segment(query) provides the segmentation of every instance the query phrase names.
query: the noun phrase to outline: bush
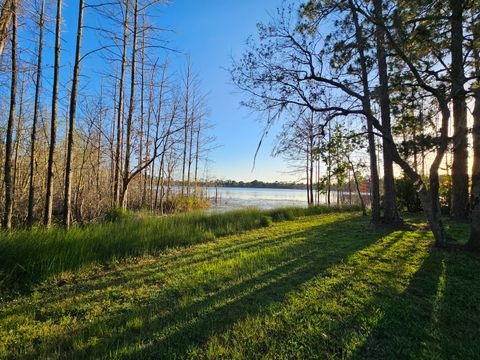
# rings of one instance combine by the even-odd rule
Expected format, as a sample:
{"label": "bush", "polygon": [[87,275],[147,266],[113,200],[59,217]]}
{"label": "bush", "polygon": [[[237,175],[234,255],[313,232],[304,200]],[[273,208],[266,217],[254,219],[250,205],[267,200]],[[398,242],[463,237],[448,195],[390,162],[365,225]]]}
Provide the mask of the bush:
{"label": "bush", "polygon": [[419,197],[412,181],[406,177],[395,180],[396,192],[396,197],[397,205],[400,210],[405,210],[409,212],[418,212],[422,211],[421,203]]}
{"label": "bush", "polygon": [[269,216],[265,215],[260,218],[260,222],[259,223],[261,227],[267,227],[271,225],[272,223],[272,218]]}
{"label": "bush", "polygon": [[131,214],[126,210],[120,207],[114,207],[107,211],[105,215],[104,220],[111,223],[120,221],[120,220],[128,218]]}

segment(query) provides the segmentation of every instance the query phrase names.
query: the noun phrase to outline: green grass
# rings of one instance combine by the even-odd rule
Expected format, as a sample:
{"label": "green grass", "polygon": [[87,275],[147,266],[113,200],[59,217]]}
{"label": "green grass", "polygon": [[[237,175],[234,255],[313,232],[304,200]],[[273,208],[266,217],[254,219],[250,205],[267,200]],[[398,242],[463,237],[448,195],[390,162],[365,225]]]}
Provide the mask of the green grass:
{"label": "green grass", "polygon": [[0,292],[27,291],[31,286],[50,277],[77,270],[92,264],[116,263],[130,258],[156,254],[165,249],[201,243],[215,239],[216,237],[228,235],[269,225],[269,220],[278,221],[296,218],[302,216],[339,211],[339,208],[313,207],[308,209],[302,208],[288,208],[262,211],[253,209],[242,210],[225,213],[214,213],[196,212],[162,217],[143,215],[112,214],[112,218],[120,218],[118,222],[99,224],[74,228],[67,232],[59,228],[48,230],[41,229],[17,231],[10,234],[0,233]]}
{"label": "green grass", "polygon": [[[341,358],[364,359],[480,359],[480,259],[478,255],[456,250],[442,251],[432,248],[432,235],[425,230],[399,231],[370,228],[367,220],[356,214],[344,213],[304,217],[293,221],[278,222],[269,226],[199,244],[167,250],[155,257],[151,256],[105,268],[92,266],[65,279],[61,286],[51,280],[37,287],[33,293],[3,302],[0,308],[0,358],[108,358],[157,359],[180,358],[249,359],[334,359]],[[460,236],[466,232],[464,226],[455,224],[451,229],[457,228]]]}

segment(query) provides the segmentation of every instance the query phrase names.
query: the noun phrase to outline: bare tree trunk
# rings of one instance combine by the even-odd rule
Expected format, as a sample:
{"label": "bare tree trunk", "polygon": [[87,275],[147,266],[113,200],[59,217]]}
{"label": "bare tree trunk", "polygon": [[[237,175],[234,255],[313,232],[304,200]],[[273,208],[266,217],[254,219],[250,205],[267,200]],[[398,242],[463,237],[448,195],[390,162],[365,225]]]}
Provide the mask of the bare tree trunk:
{"label": "bare tree trunk", "polygon": [[195,98],[193,101],[191,114],[190,125],[189,147],[188,163],[187,178],[187,196],[190,196],[191,186],[191,168],[193,161],[192,155],[193,153],[194,130],[195,116],[195,102],[194,104]]}
{"label": "bare tree trunk", "polygon": [[[151,127],[151,120],[153,109],[154,90],[154,86],[155,66],[150,80],[149,89],[148,110],[147,121],[146,145],[144,163],[148,160],[150,156],[150,147],[151,143],[150,141],[151,133],[150,135]],[[146,167],[144,171],[143,180],[143,190],[142,194],[143,202],[146,203],[147,199],[147,194],[148,172],[148,167]],[[154,165],[155,160],[152,164],[152,168]],[[150,177],[151,179],[153,176],[153,172]],[[150,201],[151,204],[151,198]]]}
{"label": "bare tree trunk", "polygon": [[[376,54],[378,66],[379,80],[379,95],[381,114],[382,125],[386,133],[391,134],[390,101],[387,64],[387,57],[384,45],[385,43],[385,37],[384,30],[381,25],[376,25],[375,29],[376,41]],[[384,136],[383,141],[383,157],[384,179],[384,221],[388,224],[394,224],[402,221],[397,210],[396,201],[393,167],[392,150],[392,145]],[[383,23],[383,16],[382,12],[383,4],[383,0],[373,0],[375,17],[378,24]]]}
{"label": "bare tree trunk", "polygon": [[12,170],[13,135],[13,130],[15,123],[16,97],[17,87],[17,57],[16,53],[17,47],[17,23],[15,3],[12,3],[12,36],[11,41],[12,45],[11,56],[11,81],[10,102],[9,115],[7,127],[5,150],[5,172],[4,176],[5,188],[5,200],[4,221],[4,225],[7,230],[11,230],[12,224],[13,201]]}
{"label": "bare tree trunk", "polygon": [[198,117],[198,125],[196,133],[196,143],[195,160],[194,181],[194,188],[195,196],[197,196],[198,176],[198,167],[199,161],[200,147],[200,143],[201,123],[201,117]]}
{"label": "bare tree trunk", "polygon": [[137,40],[138,30],[138,4],[139,0],[135,0],[133,32],[131,68],[130,100],[126,128],[126,141],[125,158],[123,180],[123,184],[121,196],[122,209],[127,209],[127,200],[128,188],[130,180],[130,164],[132,148],[132,143],[131,145],[132,138],[133,118],[135,103],[135,87],[136,65]]}
{"label": "bare tree trunk", "polygon": [[9,31],[10,26],[13,17],[13,13],[12,9],[16,8],[17,0],[5,0],[2,7],[0,15],[0,56],[1,58],[7,38]]}
{"label": "bare tree trunk", "polygon": [[[164,207],[164,167],[164,163],[165,155],[167,151],[169,144],[169,140],[171,133],[171,128],[173,124],[176,114],[178,101],[175,98],[170,120],[166,132],[163,144],[163,148],[161,154],[161,158],[159,168],[159,172],[157,180],[157,190],[155,200],[155,206],[157,206],[158,196],[158,192],[160,188],[160,211],[163,215]],[[173,150],[173,145],[172,148]]]}
{"label": "bare tree trunk", "polygon": [[24,108],[25,81],[25,77],[23,77],[20,92],[20,98],[19,111],[17,123],[16,135],[14,145],[13,175],[12,188],[12,206],[14,209],[15,202],[17,185],[18,173],[18,169],[20,146],[22,139],[23,126]]}
{"label": "bare tree trunk", "polygon": [[53,193],[53,179],[54,175],[53,171],[57,128],[56,124],[59,74],[60,66],[60,52],[61,32],[62,10],[62,0],[57,0],[56,26],[55,39],[55,49],[54,74],[52,96],[52,100],[50,137],[50,141],[48,162],[45,206],[44,223],[46,227],[51,227],[52,217]]}
{"label": "bare tree trunk", "polygon": [[363,215],[365,216],[367,215],[365,203],[361,194],[361,192],[357,175],[356,174],[354,165],[352,161],[348,157],[348,161],[350,165],[352,171],[356,189],[358,195],[362,210]]}
{"label": "bare tree trunk", "polygon": [[189,100],[190,84],[190,79],[191,75],[190,70],[191,72],[190,62],[188,62],[187,68],[185,96],[185,104],[184,135],[183,155],[182,162],[182,177],[181,192],[182,198],[185,194],[185,178],[187,155],[188,133],[188,126],[189,106],[190,98]]}
{"label": "bare tree trunk", "polygon": [[451,18],[451,43],[450,47],[452,60],[451,65],[454,134],[453,151],[452,184],[452,200],[451,213],[452,217],[459,219],[466,219],[468,214],[468,152],[467,119],[466,92],[464,87],[465,81],[463,43],[463,5],[464,1],[454,0],[450,0],[450,6],[452,11]]}
{"label": "bare tree trunk", "polygon": [[43,43],[44,24],[45,20],[44,18],[45,14],[45,0],[42,1],[39,23],[39,30],[38,51],[37,58],[36,77],[35,90],[34,111],[31,134],[30,157],[29,180],[29,186],[28,209],[27,220],[28,226],[32,226],[34,222],[35,187],[34,182],[35,162],[36,140],[36,135],[39,112],[40,95],[41,87],[42,65]]}
{"label": "bare tree trunk", "polygon": [[102,143],[103,121],[103,83],[101,86],[99,104],[99,119],[98,132],[97,145],[96,178],[95,182],[96,186],[97,197],[100,204],[102,197],[100,186],[101,166]]}
{"label": "bare tree trunk", "polygon": [[116,145],[115,166],[114,189],[114,203],[115,207],[120,207],[120,185],[121,163],[123,143],[123,135],[124,91],[125,72],[127,51],[128,31],[128,20],[129,16],[128,12],[129,4],[129,0],[126,0],[123,27],[123,45],[121,65],[121,71],[119,85],[119,91],[117,121],[117,140]]}
{"label": "bare tree trunk", "polygon": [[[143,161],[144,133],[145,119],[145,106],[144,102],[145,84],[145,33],[143,30],[142,34],[141,70],[140,101],[140,117],[139,152],[138,161],[140,165]],[[143,207],[145,203],[145,196],[146,192],[143,188],[143,172],[140,172],[139,176],[139,180],[141,196],[140,207]],[[143,24],[144,26],[144,19]]]}
{"label": "bare tree trunk", "polygon": [[[158,139],[159,137],[161,119],[163,103],[163,99],[166,79],[166,72],[168,64],[168,59],[164,64],[162,72],[162,78],[160,86],[159,94],[159,98],[156,122],[155,138]],[[159,179],[157,179],[157,186],[155,190],[155,199],[153,196],[155,167],[155,162],[152,162],[151,177],[150,188],[151,186],[151,208],[152,210],[157,207],[158,191],[159,191],[158,187],[158,183]],[[153,150],[153,157],[156,158],[157,156],[157,147],[155,146]],[[165,155],[163,152],[161,155],[161,164]]]}
{"label": "bare tree trunk", "polygon": [[117,107],[114,105],[117,100],[117,83],[115,79],[114,85],[113,108],[113,115],[111,125],[110,140],[109,138],[110,146],[110,177],[111,205],[112,207],[116,205],[114,199],[114,190],[115,186],[114,182],[115,176],[116,155],[115,150],[115,135],[116,131],[117,111]]}
{"label": "bare tree trunk", "polygon": [[74,144],[75,122],[77,99],[78,80],[80,64],[80,55],[82,38],[83,22],[84,2],[83,0],[79,0],[77,36],[74,68],[73,73],[69,113],[69,123],[67,143],[66,163],[65,170],[65,186],[64,193],[63,216],[63,224],[66,229],[70,228],[71,220],[71,202],[72,156]]}

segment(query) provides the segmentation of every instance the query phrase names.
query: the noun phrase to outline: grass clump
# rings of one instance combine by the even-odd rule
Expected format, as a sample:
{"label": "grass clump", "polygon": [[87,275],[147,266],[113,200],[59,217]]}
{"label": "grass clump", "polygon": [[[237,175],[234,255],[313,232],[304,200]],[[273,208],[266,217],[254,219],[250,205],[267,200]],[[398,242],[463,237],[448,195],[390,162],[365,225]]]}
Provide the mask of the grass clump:
{"label": "grass clump", "polygon": [[249,209],[220,213],[194,212],[161,217],[153,216],[130,216],[130,214],[117,209],[112,209],[104,223],[72,228],[68,233],[61,229],[48,229],[21,230],[8,234],[4,233],[0,235],[0,290],[5,293],[14,290],[28,290],[31,285],[61,273],[75,271],[86,265],[110,263],[147,255],[155,255],[168,248],[186,246],[210,241],[218,237],[229,235],[269,225],[262,218],[269,215],[274,222],[291,218],[290,213],[297,217],[311,214],[315,212],[321,213],[339,210],[334,208],[300,209],[261,210]]}

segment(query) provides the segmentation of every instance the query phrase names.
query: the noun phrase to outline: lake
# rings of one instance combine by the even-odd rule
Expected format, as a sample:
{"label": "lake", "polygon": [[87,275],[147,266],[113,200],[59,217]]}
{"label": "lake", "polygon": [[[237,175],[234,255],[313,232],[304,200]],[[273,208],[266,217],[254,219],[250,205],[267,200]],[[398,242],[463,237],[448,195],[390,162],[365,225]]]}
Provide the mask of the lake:
{"label": "lake", "polygon": [[306,190],[294,189],[281,189],[259,188],[237,188],[217,187],[217,201],[215,201],[215,188],[209,188],[208,192],[208,196],[211,200],[211,210],[216,211],[224,211],[249,207],[255,207],[261,209],[271,209],[281,207],[307,207],[307,201]]}
{"label": "lake", "polygon": [[[225,211],[251,207],[262,209],[272,209],[282,207],[307,207],[307,195],[305,189],[283,189],[261,188],[237,188],[220,187],[216,188],[207,188],[207,196],[210,200],[211,204],[210,211]],[[358,199],[356,193],[352,191],[351,195],[347,192],[340,192],[341,199],[341,203],[346,204],[351,202],[358,205]],[[337,195],[336,191],[331,191],[331,204],[335,206],[337,199]],[[320,194],[320,203],[326,204],[326,194]],[[368,203],[368,193],[363,193],[364,200]]]}

